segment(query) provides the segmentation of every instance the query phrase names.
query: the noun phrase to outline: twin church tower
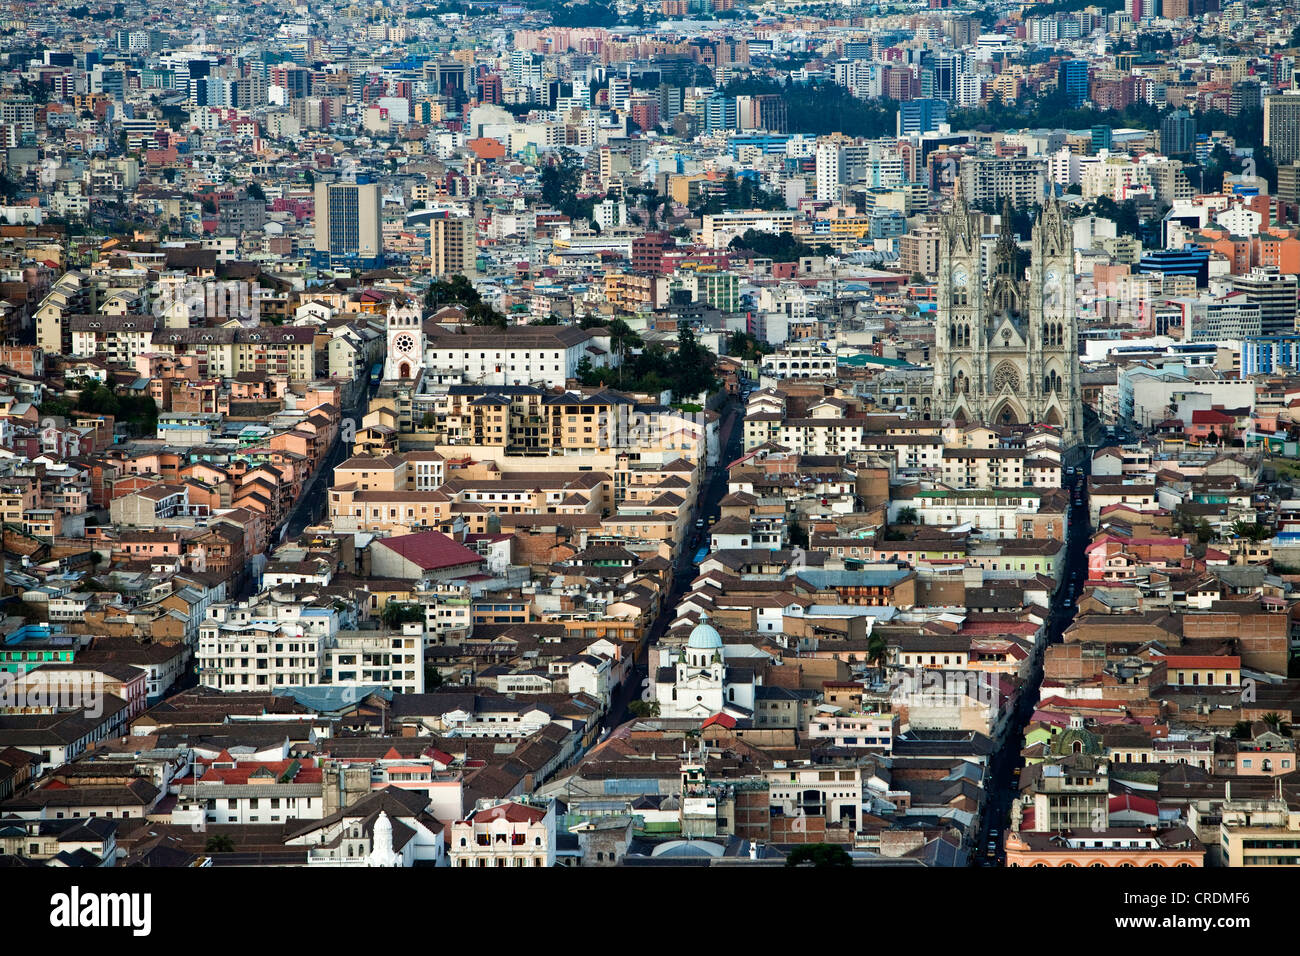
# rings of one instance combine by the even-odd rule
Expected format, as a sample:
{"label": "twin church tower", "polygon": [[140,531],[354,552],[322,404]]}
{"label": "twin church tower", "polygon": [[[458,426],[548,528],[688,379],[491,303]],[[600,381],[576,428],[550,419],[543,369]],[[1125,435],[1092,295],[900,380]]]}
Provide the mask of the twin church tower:
{"label": "twin church tower", "polygon": [[937,320],[932,403],[935,414],[957,422],[1005,425],[1040,423],[1061,429],[1063,453],[1083,442],[1083,430],[1077,342],[1072,228],[1056,197],[1047,197],[1032,230],[1030,267],[1027,281],[1018,265],[1018,246],[1010,226],[1009,208],[1003,212],[1001,232],[985,276],[978,212],[970,211],[958,180],[951,214],[944,219],[940,237]]}

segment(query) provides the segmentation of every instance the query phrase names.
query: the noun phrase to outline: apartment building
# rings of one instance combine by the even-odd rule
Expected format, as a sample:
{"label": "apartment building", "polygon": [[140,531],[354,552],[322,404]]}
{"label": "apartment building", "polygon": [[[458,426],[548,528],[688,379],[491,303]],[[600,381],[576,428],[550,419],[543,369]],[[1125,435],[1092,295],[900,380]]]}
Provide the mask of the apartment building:
{"label": "apartment building", "polygon": [[447,216],[429,220],[430,237],[429,242],[431,276],[435,279],[445,279],[455,275],[468,275],[474,272],[476,267],[476,223],[471,217]]}

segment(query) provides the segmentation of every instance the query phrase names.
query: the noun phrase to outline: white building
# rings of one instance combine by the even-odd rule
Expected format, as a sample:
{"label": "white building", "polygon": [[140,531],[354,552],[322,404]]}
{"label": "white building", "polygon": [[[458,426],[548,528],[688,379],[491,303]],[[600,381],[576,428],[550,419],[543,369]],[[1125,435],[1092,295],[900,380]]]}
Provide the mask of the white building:
{"label": "white building", "polygon": [[585,358],[595,367],[617,365],[608,331],[600,328],[530,326],[499,329],[468,325],[461,330],[439,329],[425,337],[421,330],[410,333],[422,343],[426,381],[445,383],[471,383],[497,386],[542,384],[549,388],[562,387],[575,376],[579,365]]}
{"label": "white building", "polygon": [[666,718],[706,718],[728,709],[733,716],[750,717],[755,709],[755,691],[758,681],[751,670],[726,667],[726,650],[716,629],[707,623],[707,615],[701,614],[701,622],[692,630],[685,648],[677,652],[675,663],[657,668],[654,683],[654,693],[660,709],[660,716]]}
{"label": "white building", "polygon": [[471,868],[506,867],[549,867],[555,865],[555,824],[554,803],[542,807],[530,802],[506,801],[493,805],[481,806],[462,820],[451,824],[448,842],[448,858],[452,867]]}

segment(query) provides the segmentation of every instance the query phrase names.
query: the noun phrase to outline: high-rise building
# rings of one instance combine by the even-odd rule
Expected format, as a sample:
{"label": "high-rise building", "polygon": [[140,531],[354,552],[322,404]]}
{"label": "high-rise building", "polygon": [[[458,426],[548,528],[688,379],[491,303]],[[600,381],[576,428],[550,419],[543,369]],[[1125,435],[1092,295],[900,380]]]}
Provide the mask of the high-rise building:
{"label": "high-rise building", "polygon": [[785,101],[777,94],[762,94],[760,95],[741,95],[736,97],[738,128],[742,130],[763,130],[771,132],[785,132],[787,125],[787,114]]}
{"label": "high-rise building", "polygon": [[1279,201],[1294,204],[1300,203],[1300,162],[1294,162],[1286,165],[1278,165],[1277,170],[1278,178],[1277,197]]}
{"label": "high-rise building", "polygon": [[317,183],[315,189],[315,237],[313,263],[319,266],[334,264],[354,264],[358,268],[373,268],[383,265],[383,252],[379,186],[374,184],[340,183]]}
{"label": "high-rise building", "polygon": [[953,17],[949,23],[952,42],[954,47],[960,48],[964,46],[975,44],[979,38],[980,22],[973,17],[967,16]]}
{"label": "high-rise building", "polygon": [[939,53],[933,59],[933,82],[932,95],[938,98],[951,101],[956,96],[956,77],[959,71],[959,59],[957,55],[952,53]]}
{"label": "high-rise building", "polygon": [[1160,134],[1161,150],[1166,156],[1174,158],[1186,158],[1191,156],[1196,131],[1195,121],[1187,110],[1176,110],[1161,119]]}
{"label": "high-rise building", "polygon": [[961,161],[959,175],[964,194],[973,205],[983,207],[1008,201],[1018,208],[1028,208],[1040,202],[1045,192],[1047,175],[1045,160],[1031,157],[979,158],[972,157]]}
{"label": "high-rise building", "polygon": [[930,99],[917,99],[900,103],[897,118],[896,135],[900,137],[911,135],[918,135],[938,130],[939,124],[947,120],[948,105],[943,99],[932,98]]}
{"label": "high-rise building", "polygon": [[1260,305],[1260,334],[1266,336],[1291,335],[1296,332],[1297,296],[1300,285],[1300,277],[1281,273],[1276,266],[1254,267],[1249,274],[1233,278],[1233,289],[1246,295],[1247,301]]}
{"label": "high-rise building", "polygon": [[1002,425],[1040,423],[1061,428],[1063,448],[1077,448],[1083,437],[1081,397],[1078,372],[1072,228],[1058,200],[1049,196],[1032,230],[1030,275],[1026,281],[1017,269],[1018,244],[1010,229],[1010,208],[1004,208],[1002,231],[985,276],[979,216],[967,206],[960,184],[954,197],[952,214],[944,218],[939,241],[938,316],[935,342],[932,402],[934,415],[960,422]]}
{"label": "high-rise building", "polygon": [[816,147],[815,160],[816,198],[818,202],[835,202],[839,196],[839,187],[844,177],[844,145],[838,140],[831,139],[819,142]]}
{"label": "high-rise building", "polygon": [[1235,116],[1245,111],[1250,111],[1261,109],[1263,104],[1263,88],[1257,80],[1250,79],[1239,81],[1233,84],[1230,96],[1229,115]]}
{"label": "high-rise building", "polygon": [[626,111],[632,92],[631,79],[626,77],[610,77],[608,99],[610,109],[616,111]]}
{"label": "high-rise building", "polygon": [[737,114],[736,99],[720,93],[713,93],[704,103],[704,131],[709,132],[723,132],[737,129]]}
{"label": "high-rise building", "polygon": [[1068,98],[1072,107],[1080,107],[1088,99],[1088,64],[1086,60],[1078,59],[1064,60],[1059,66],[1058,75],[1058,87]]}
{"label": "high-rise building", "polygon": [[1272,149],[1272,159],[1280,165],[1300,160],[1300,95],[1291,94],[1268,95],[1264,99],[1264,145]]}
{"label": "high-rise building", "polygon": [[1091,151],[1094,155],[1104,150],[1111,150],[1113,142],[1113,131],[1110,126],[1102,125],[1098,125],[1091,128]]}
{"label": "high-rise building", "polygon": [[476,259],[476,229],[474,221],[468,217],[449,216],[444,218],[437,218],[430,221],[430,243],[431,275],[436,279],[458,274],[466,274],[474,270]]}
{"label": "high-rise building", "polygon": [[663,122],[671,122],[677,115],[683,111],[684,91],[681,86],[675,86],[664,83],[659,86],[660,110],[660,117]]}

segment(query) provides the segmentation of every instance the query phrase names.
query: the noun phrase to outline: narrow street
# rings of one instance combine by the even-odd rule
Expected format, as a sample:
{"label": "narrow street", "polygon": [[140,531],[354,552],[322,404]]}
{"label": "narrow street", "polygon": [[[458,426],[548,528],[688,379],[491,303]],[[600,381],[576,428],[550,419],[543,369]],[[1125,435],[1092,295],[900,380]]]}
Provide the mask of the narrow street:
{"label": "narrow street", "polygon": [[[1036,646],[1029,678],[1018,690],[1016,708],[1001,746],[990,758],[986,779],[987,800],[971,851],[971,866],[1001,866],[1005,860],[1003,842],[1010,819],[1011,801],[1018,796],[1019,770],[1025,763],[1020,754],[1024,731],[1038,705],[1043,674],[1043,660],[1046,647],[1059,642],[1073,618],[1086,573],[1085,549],[1089,539],[1089,520],[1086,493],[1087,474],[1090,457],[1086,457],[1074,476],[1067,476],[1067,486],[1075,481],[1083,491],[1070,490],[1071,504],[1065,564],[1060,577],[1060,585],[1052,601],[1044,640]],[[995,843],[993,856],[988,853],[990,841]]]}
{"label": "narrow street", "polygon": [[[734,401],[725,406],[719,430],[719,465],[707,472],[697,501],[690,517],[690,528],[675,560],[673,583],[664,600],[659,614],[648,630],[645,648],[627,680],[611,697],[610,714],[607,730],[611,731],[632,718],[627,709],[630,702],[641,699],[648,680],[648,661],[650,649],[662,637],[675,615],[675,608],[696,575],[695,553],[708,539],[710,520],[719,517],[720,502],[727,492],[729,464],[741,456],[743,445],[743,407]],[[694,521],[704,518],[704,529],[697,531]]]}
{"label": "narrow street", "polygon": [[[343,409],[340,425],[340,432],[323,464],[314,475],[282,527],[285,532],[282,540],[291,541],[297,538],[308,526],[321,520],[326,511],[327,491],[332,484],[334,468],[351,455],[351,442],[343,440],[342,433],[349,419],[354,423],[354,429],[359,430],[368,405],[369,397],[375,389],[363,385],[358,403],[352,407]],[[273,546],[280,544],[278,539]]]}

